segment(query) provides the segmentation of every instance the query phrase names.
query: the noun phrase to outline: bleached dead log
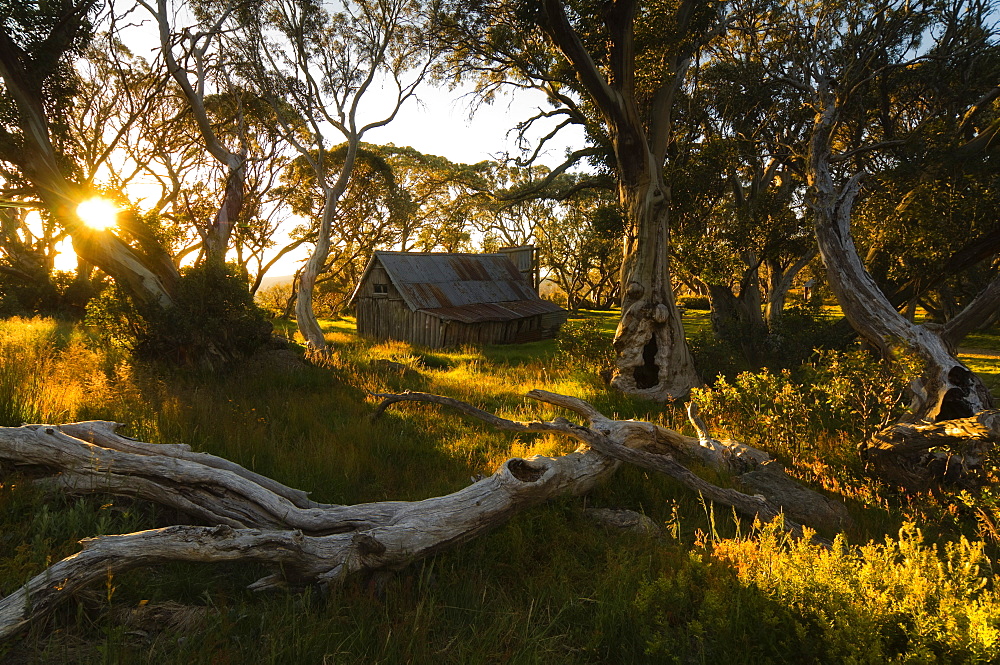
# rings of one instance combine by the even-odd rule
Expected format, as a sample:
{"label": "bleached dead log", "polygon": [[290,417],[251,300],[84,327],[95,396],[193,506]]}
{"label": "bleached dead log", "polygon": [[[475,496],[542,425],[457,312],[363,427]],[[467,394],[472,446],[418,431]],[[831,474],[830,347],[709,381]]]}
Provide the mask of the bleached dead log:
{"label": "bleached dead log", "polygon": [[[707,499],[733,508],[746,517],[768,522],[781,516],[788,531],[796,537],[802,537],[802,527],[796,520],[799,514],[817,519],[810,525],[838,529],[847,525],[851,519],[843,505],[805,487],[785,475],[784,470],[764,452],[737,442],[687,437],[672,430],[643,421],[609,419],[584,400],[540,390],[527,392],[528,397],[573,411],[588,421],[588,427],[578,426],[560,418],[550,422],[517,422],[504,419],[454,399],[431,394],[410,392],[394,395],[376,395],[384,399],[375,413],[375,417],[391,404],[404,401],[431,402],[449,406],[503,430],[519,432],[557,432],[574,438],[611,457],[668,475]],[[676,451],[694,457],[703,464],[727,473],[734,473],[756,492],[751,494],[716,486],[699,477],[674,458]]]}
{"label": "bleached dead log", "polygon": [[120,571],[169,561],[214,562],[245,560],[280,565],[281,572],[261,579],[251,588],[264,589],[285,584],[330,583],[364,570],[398,569],[435,552],[469,540],[505,522],[513,514],[561,495],[586,493],[617,468],[618,462],[593,450],[582,449],[561,457],[510,458],[491,476],[449,495],[413,502],[388,502],[337,507],[337,520],[356,525],[351,532],[314,537],[292,529],[234,529],[228,526],[208,527],[178,526],[117,536],[107,536],[83,541],[84,549],[31,579],[23,588],[0,601],[0,640],[8,638],[32,621],[42,617],[82,587]]}
{"label": "bleached dead log", "polygon": [[[564,419],[524,423],[503,419],[451,398],[415,393],[385,396],[374,415],[401,401],[434,402],[450,406],[506,431],[562,433],[586,444],[566,456],[509,459],[492,475],[452,494],[411,502],[384,502],[347,506],[325,505],[309,501],[304,494],[216,457],[193,452],[185,446],[146,444],[117,435],[114,423],[94,422],[55,426],[36,425],[0,429],[0,459],[18,467],[43,468],[58,474],[48,482],[74,492],[103,491],[139,497],[180,510],[218,527],[177,526],[131,534],[87,539],[81,552],[50,567],[0,603],[0,640],[11,636],[81,588],[114,572],[169,561],[217,562],[243,560],[274,564],[281,571],[256,582],[252,588],[263,589],[286,584],[331,583],[360,571],[399,569],[425,556],[466,541],[505,522],[513,514],[556,497],[586,493],[615,470],[621,460],[666,473],[708,499],[732,507],[744,515],[766,521],[782,517],[781,507],[763,497],[716,486],[698,477],[673,457],[685,445],[705,459],[744,467],[767,456],[740,444],[708,444],[649,423],[611,420],[581,399],[535,390],[527,396],[580,414],[589,425],[576,425]],[[784,529],[801,538],[802,526],[783,517]],[[641,448],[661,449],[671,454],[651,452]]]}
{"label": "bleached dead log", "polygon": [[111,449],[129,453],[164,456],[191,461],[213,468],[231,471],[279,496],[286,498],[298,507],[305,508],[328,506],[309,500],[307,492],[288,487],[272,479],[249,470],[229,460],[205,453],[195,452],[186,444],[153,444],[135,440],[116,433],[123,424],[107,421],[83,421],[75,423],[61,425],[59,429],[73,437]]}
{"label": "bleached dead log", "polygon": [[733,440],[720,440],[712,438],[705,424],[698,415],[696,406],[693,402],[688,404],[688,416],[699,435],[697,440],[685,437],[677,442],[704,464],[717,470],[730,473],[744,486],[782,508],[786,514],[794,519],[815,527],[838,530],[850,527],[852,520],[844,504],[808,488],[787,475],[783,466],[765,452]]}
{"label": "bleached dead log", "polygon": [[[323,505],[301,508],[289,496],[301,503],[304,494],[268,479],[264,485],[256,481],[258,475],[232,463],[221,464],[220,458],[190,452],[179,446],[165,446],[164,454],[157,454],[157,445],[131,441],[110,433],[112,424],[77,423],[63,426],[29,425],[18,428],[0,428],[0,460],[16,465],[50,469],[60,474],[46,482],[72,493],[105,492],[137,498],[173,508],[210,525],[222,524],[236,528],[296,529],[315,535],[353,531],[392,516],[373,507],[359,526],[355,507]],[[70,431],[119,448],[110,448],[69,435]]]}
{"label": "bleached dead log", "polygon": [[898,423],[884,429],[873,436],[862,449],[862,457],[873,466],[876,473],[888,481],[912,491],[922,491],[930,488],[949,485],[971,489],[985,482],[980,475],[980,466],[990,448],[1000,443],[1000,410],[985,410],[971,417],[930,423]]}

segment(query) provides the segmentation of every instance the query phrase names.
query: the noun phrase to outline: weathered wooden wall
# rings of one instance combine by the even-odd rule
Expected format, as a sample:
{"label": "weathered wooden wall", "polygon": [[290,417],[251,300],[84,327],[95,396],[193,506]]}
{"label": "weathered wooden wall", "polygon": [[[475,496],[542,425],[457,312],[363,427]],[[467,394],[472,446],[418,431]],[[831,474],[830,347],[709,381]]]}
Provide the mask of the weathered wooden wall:
{"label": "weathered wooden wall", "polygon": [[[565,318],[565,312],[548,313],[506,321],[488,321],[469,323],[445,319],[423,311],[411,311],[381,265],[376,263],[359,286],[355,298],[358,334],[378,340],[395,339],[434,348],[457,347],[466,344],[495,344],[522,343],[554,337]],[[385,293],[376,293],[377,284],[386,285]]]}

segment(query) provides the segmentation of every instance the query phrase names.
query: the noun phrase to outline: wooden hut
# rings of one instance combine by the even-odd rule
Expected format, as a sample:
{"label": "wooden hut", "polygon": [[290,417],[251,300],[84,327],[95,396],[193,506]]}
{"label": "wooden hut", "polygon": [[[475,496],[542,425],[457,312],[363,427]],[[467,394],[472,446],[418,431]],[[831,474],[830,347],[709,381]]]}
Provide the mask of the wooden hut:
{"label": "wooden hut", "polygon": [[375,252],[366,268],[350,301],[356,309],[358,333],[376,339],[397,339],[434,348],[462,345],[466,343],[487,344],[520,343],[554,337],[568,314],[560,307],[539,297],[532,281],[537,273],[530,258],[531,248],[515,248],[495,254]]}

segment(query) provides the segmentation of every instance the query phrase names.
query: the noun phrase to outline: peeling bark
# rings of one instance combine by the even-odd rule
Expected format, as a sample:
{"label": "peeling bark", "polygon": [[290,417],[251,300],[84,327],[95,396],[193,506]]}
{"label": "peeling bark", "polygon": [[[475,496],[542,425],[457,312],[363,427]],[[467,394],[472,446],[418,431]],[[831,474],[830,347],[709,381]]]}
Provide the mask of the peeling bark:
{"label": "peeling bark", "polygon": [[[544,0],[541,27],[572,66],[580,82],[601,115],[614,151],[619,188],[619,199],[632,232],[626,234],[623,253],[622,278],[622,315],[613,344],[617,355],[611,384],[624,392],[660,401],[681,398],[700,383],[683,331],[683,326],[670,284],[669,233],[671,191],[663,177],[663,168],[672,135],[672,108],[694,53],[682,52],[664,56],[662,77],[646,107],[642,107],[636,87],[636,51],[633,33],[637,7],[635,2],[610,3],[603,15],[608,33],[609,72],[599,67],[568,19],[565,5],[557,0]],[[683,2],[677,14],[689,18],[692,3]],[[676,26],[681,33],[692,29],[683,17]]]}
{"label": "peeling bark", "polygon": [[626,246],[623,267],[623,288],[622,315],[614,340],[616,356],[612,385],[623,392],[661,401],[683,397],[701,382],[695,370],[693,358],[688,348],[681,318],[670,283],[669,250],[669,189],[663,181],[658,168],[654,171],[650,170],[621,177],[620,196],[636,232],[634,242]]}
{"label": "peeling bark", "polygon": [[[0,429],[0,459],[8,464],[57,473],[41,481],[72,493],[104,492],[141,498],[172,507],[213,526],[180,526],[84,540],[82,551],[52,566],[0,602],[0,639],[10,638],[32,621],[43,616],[82,587],[118,571],[170,561],[253,561],[271,564],[281,570],[254,583],[252,589],[334,583],[360,571],[397,570],[425,556],[466,541],[501,524],[518,512],[558,496],[585,494],[616,470],[620,460],[665,473],[708,499],[732,507],[749,518],[765,521],[781,518],[785,529],[798,538],[806,535],[801,525],[781,513],[794,506],[774,502],[775,493],[762,489],[755,495],[713,485],[693,473],[674,456],[684,456],[721,470],[739,470],[741,480],[761,470],[777,478],[766,454],[739,443],[690,438],[650,423],[609,419],[581,399],[535,390],[528,397],[573,411],[588,422],[584,427],[559,418],[552,421],[512,422],[450,398],[416,393],[385,395],[372,417],[378,417],[389,405],[406,400],[444,404],[505,431],[557,432],[583,443],[575,452],[559,457],[510,458],[491,476],[451,494],[411,502],[393,501],[345,506],[314,503],[304,494],[221,458],[191,451],[187,446],[142,443],[116,434],[116,423],[95,421],[58,426],[36,425]],[[795,502],[816,494],[799,486]],[[746,484],[756,490],[765,485]]]}

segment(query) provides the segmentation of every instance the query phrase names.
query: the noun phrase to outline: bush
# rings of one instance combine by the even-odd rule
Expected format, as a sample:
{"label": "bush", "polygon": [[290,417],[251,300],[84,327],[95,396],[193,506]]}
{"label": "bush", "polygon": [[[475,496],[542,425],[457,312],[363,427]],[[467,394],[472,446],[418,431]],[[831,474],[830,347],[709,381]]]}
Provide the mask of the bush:
{"label": "bush", "polygon": [[679,296],[677,299],[677,305],[683,308],[693,310],[702,310],[707,311],[711,309],[710,300],[708,296],[698,295],[691,295],[687,296]]}
{"label": "bush", "polygon": [[857,439],[864,439],[900,416],[905,410],[903,402],[910,381],[919,370],[919,364],[911,359],[900,359],[889,366],[862,350],[849,351],[816,351],[812,361],[793,372],[787,368],[779,371],[740,372],[732,381],[721,376],[711,388],[693,389],[692,398],[704,415],[747,442],[791,456],[796,455],[823,433],[845,433]]}
{"label": "bush", "polygon": [[292,296],[292,282],[274,284],[264,289],[258,290],[255,297],[256,303],[266,311],[271,318],[276,318],[284,315],[286,306],[289,300]]}
{"label": "bush", "polygon": [[840,536],[831,550],[809,543],[809,538],[792,542],[776,525],[763,527],[757,537],[717,540],[710,546],[703,544],[679,570],[665,573],[638,594],[639,625],[646,627],[648,654],[684,662],[768,663],[773,662],[818,663],[992,663],[1000,656],[1000,595],[996,591],[982,543],[963,540],[940,547],[925,544],[921,532],[909,523],[891,540],[850,548]]}
{"label": "bush", "polygon": [[844,348],[849,338],[837,330],[836,325],[822,316],[819,309],[808,305],[794,305],[783,310],[776,329],[766,338],[767,352],[767,366],[794,368],[808,361],[816,349]]}
{"label": "bush", "polygon": [[569,320],[561,328],[556,340],[557,358],[568,365],[580,367],[604,369],[612,365],[614,356],[612,341],[609,337],[601,328],[601,321],[593,319]]}
{"label": "bush", "polygon": [[156,306],[138,306],[116,286],[109,288],[92,301],[87,311],[87,322],[98,326],[101,336],[114,344],[128,348],[139,358],[166,360],[180,365],[199,363],[212,365],[251,353],[270,341],[271,326],[249,292],[246,278],[235,265],[220,266],[200,266],[183,269],[175,297],[175,306],[163,311]]}
{"label": "bush", "polygon": [[751,367],[744,355],[730,339],[717,337],[711,330],[700,330],[691,334],[688,339],[689,348],[694,358],[695,364],[704,381],[711,381],[720,376],[731,378],[740,372],[750,370]]}

